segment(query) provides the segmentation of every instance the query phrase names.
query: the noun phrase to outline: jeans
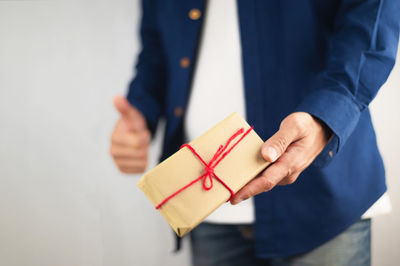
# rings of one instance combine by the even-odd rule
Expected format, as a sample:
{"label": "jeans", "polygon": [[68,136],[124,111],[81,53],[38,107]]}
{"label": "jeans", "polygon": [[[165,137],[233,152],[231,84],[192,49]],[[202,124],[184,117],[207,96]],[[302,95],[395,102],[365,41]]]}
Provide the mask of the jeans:
{"label": "jeans", "polygon": [[259,259],[254,256],[254,237],[252,225],[217,224],[209,223],[202,223],[191,232],[192,261],[194,266],[232,266],[236,265],[245,266],[261,265],[278,266],[285,266],[289,265],[298,266],[334,266],[361,266],[370,265],[371,255],[371,223],[370,219],[365,219],[357,222],[333,239],[314,249],[308,252],[289,257],[266,259]]}

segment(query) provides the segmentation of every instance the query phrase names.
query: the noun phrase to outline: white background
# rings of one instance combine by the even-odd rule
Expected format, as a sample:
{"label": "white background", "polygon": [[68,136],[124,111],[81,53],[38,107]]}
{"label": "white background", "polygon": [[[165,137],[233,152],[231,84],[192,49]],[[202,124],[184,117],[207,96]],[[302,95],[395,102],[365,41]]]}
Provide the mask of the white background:
{"label": "white background", "polygon": [[[133,74],[133,64],[139,48],[137,34],[139,16],[138,1],[121,0],[107,1],[0,1],[0,266],[38,265],[43,266],[72,265],[76,266],[171,265],[189,265],[189,243],[185,242],[183,253],[172,255],[173,235],[166,223],[136,187],[138,176],[127,176],[119,173],[108,154],[109,136],[117,116],[112,105],[112,98],[116,93],[124,94],[128,83]],[[400,231],[398,227],[400,223],[400,167],[398,162],[400,127],[400,113],[397,107],[400,97],[400,67],[397,67],[372,105],[373,116],[379,143],[386,164],[389,187],[394,209],[392,214],[374,219],[373,225],[373,265],[396,265],[400,259]],[[156,162],[160,142],[158,138],[152,149],[152,163]]]}

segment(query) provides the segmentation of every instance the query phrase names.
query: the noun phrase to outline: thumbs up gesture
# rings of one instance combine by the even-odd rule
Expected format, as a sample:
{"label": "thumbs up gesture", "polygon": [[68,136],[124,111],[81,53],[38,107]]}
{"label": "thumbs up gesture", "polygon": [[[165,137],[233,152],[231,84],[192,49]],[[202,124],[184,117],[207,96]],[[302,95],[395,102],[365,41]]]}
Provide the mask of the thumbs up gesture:
{"label": "thumbs up gesture", "polygon": [[121,96],[116,96],[114,99],[114,103],[115,107],[120,114],[120,118],[117,122],[111,137],[111,142],[110,153],[121,172],[126,173],[142,173],[146,168],[148,160],[148,152],[150,140],[150,133],[147,127],[145,119],[141,113],[127,101],[127,99]]}

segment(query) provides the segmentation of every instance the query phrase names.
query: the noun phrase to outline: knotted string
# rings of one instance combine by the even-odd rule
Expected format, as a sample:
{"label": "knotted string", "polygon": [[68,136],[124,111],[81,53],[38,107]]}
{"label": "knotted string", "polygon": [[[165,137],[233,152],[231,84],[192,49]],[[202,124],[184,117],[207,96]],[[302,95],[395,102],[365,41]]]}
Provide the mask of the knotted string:
{"label": "knotted string", "polygon": [[[234,195],[233,190],[221,179],[215,174],[214,169],[233,149],[243,138],[249,134],[253,127],[250,127],[245,133],[243,128],[241,128],[234,133],[228,140],[224,145],[220,145],[218,149],[208,164],[204,160],[196,151],[190,144],[183,144],[180,149],[185,147],[189,149],[201,162],[204,166],[205,173],[200,176],[178,190],[167,197],[160,203],[155,207],[158,209],[169,200],[190,186],[202,179],[203,179],[202,184],[204,189],[208,191],[213,187],[213,177],[217,179],[230,193],[231,195],[230,199],[232,199]],[[238,137],[240,134],[241,136],[228,150],[228,147],[234,139]],[[209,185],[206,184],[208,180]]]}

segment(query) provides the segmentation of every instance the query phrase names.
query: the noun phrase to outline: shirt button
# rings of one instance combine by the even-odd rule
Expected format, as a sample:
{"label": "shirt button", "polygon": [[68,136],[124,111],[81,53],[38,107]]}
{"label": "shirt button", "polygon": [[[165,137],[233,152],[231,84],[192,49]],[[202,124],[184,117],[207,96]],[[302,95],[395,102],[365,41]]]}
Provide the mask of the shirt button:
{"label": "shirt button", "polygon": [[333,152],[332,151],[328,151],[330,152],[328,153],[331,158],[333,157]]}
{"label": "shirt button", "polygon": [[180,66],[183,68],[188,68],[190,65],[190,59],[186,57],[182,57],[184,58],[181,58],[180,62]]}
{"label": "shirt button", "polygon": [[181,117],[183,114],[183,108],[181,107],[176,107],[174,110],[174,115],[177,117]]}
{"label": "shirt button", "polygon": [[189,13],[189,18],[193,20],[198,20],[201,16],[201,11],[198,9],[194,8],[190,10]]}

